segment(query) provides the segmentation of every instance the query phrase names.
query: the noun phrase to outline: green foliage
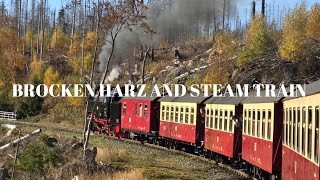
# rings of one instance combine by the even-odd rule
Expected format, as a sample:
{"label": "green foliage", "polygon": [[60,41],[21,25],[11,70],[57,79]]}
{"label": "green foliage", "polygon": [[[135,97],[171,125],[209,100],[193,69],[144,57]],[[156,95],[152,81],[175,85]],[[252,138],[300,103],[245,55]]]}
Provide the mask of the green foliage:
{"label": "green foliage", "polygon": [[285,19],[283,27],[283,40],[280,46],[279,50],[281,55],[285,60],[293,62],[296,62],[302,59],[305,59],[304,51],[307,50],[306,43],[306,27],[308,20],[308,15],[305,4],[302,4],[294,9]]}
{"label": "green foliage", "polygon": [[200,74],[196,74],[191,78],[190,78],[185,82],[185,86],[189,88],[190,88],[192,84],[201,84],[203,81],[203,79],[201,75]]}
{"label": "green foliage", "polygon": [[227,31],[223,31],[225,32],[220,33],[215,36],[215,44],[214,46],[216,53],[214,57],[214,59],[219,59],[228,60],[234,56],[237,46],[235,41],[236,39],[233,34]]}
{"label": "green foliage", "polygon": [[313,6],[309,17],[307,23],[306,32],[307,30],[307,36],[310,38],[314,39],[318,41],[320,41],[320,9],[320,5],[318,4],[317,4]]}
{"label": "green foliage", "polygon": [[62,26],[58,26],[54,31],[52,35],[50,46],[53,50],[54,48],[57,53],[61,53],[63,54],[67,52],[69,48],[70,42],[70,37],[65,33],[63,31],[61,27]]}
{"label": "green foliage", "polygon": [[8,83],[4,88],[0,90],[0,110],[3,111],[14,111],[13,104],[12,99],[11,101],[10,96],[11,92],[9,87],[11,87]]}
{"label": "green foliage", "polygon": [[43,135],[36,141],[34,141],[25,148],[19,156],[19,159],[17,165],[17,169],[22,170],[34,175],[45,175],[46,170],[52,167],[56,167],[57,166],[61,163],[63,159],[60,155],[60,153],[49,140],[49,138],[47,135]]}
{"label": "green foliage", "polygon": [[[17,117],[20,118],[25,118],[25,117],[38,115],[41,111],[42,109],[42,105],[44,101],[44,99],[38,96],[34,96],[36,97],[29,97],[19,102],[17,110]],[[31,80],[31,85],[32,83],[35,87],[36,86],[42,83],[38,76],[36,76]]]}
{"label": "green foliage", "polygon": [[78,121],[78,120],[82,120],[83,116],[83,110],[85,109],[72,105],[68,104],[69,100],[70,99],[65,99],[61,100],[53,106],[54,107],[48,110],[49,114],[48,117],[49,119],[48,120],[55,123],[60,123],[64,121],[69,123],[70,124],[74,125],[79,122]]}
{"label": "green foliage", "polygon": [[268,30],[268,26],[265,17],[261,16],[255,16],[251,23],[251,24],[246,33],[245,38],[245,45],[242,51],[239,53],[238,58],[237,65],[240,66],[244,65],[244,64],[264,55],[274,49],[275,45],[273,41],[269,31]]}

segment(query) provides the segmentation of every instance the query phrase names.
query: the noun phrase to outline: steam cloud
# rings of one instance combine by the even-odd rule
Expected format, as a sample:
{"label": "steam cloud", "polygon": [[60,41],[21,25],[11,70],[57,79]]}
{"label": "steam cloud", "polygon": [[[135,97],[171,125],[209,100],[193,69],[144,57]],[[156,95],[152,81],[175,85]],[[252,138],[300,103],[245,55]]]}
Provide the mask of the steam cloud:
{"label": "steam cloud", "polygon": [[[160,40],[163,40],[173,42],[178,41],[179,35],[185,36],[195,34],[195,30],[200,28],[192,28],[192,26],[198,26],[198,24],[209,24],[201,22],[211,22],[210,27],[203,27],[201,31],[205,31],[205,29],[213,30],[213,13],[215,12],[217,19],[222,16],[223,5],[223,1],[219,0],[158,0],[153,2],[149,5],[149,9],[147,13],[147,22],[156,33],[152,38],[151,42],[150,34],[146,34],[142,29],[136,28],[132,31],[124,30],[120,32],[116,41],[114,55],[110,63],[111,72],[109,77],[107,77],[109,82],[117,78],[120,74],[120,70],[119,66],[122,60],[130,53],[132,53],[133,49],[142,45],[149,45],[153,43],[155,46],[159,44]],[[102,51],[99,56],[100,67],[99,68],[100,72],[104,72],[109,55],[111,51],[111,44],[107,42],[102,48]],[[234,5],[236,0],[232,0],[226,5],[230,5],[230,10]]]}

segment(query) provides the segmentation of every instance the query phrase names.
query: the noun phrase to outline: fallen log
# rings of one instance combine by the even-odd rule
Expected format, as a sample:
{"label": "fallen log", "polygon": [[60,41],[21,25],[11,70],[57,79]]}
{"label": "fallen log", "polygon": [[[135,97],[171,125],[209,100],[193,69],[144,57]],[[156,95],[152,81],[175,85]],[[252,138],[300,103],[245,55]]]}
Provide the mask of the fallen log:
{"label": "fallen log", "polygon": [[12,142],[5,145],[1,147],[0,146],[0,151],[1,151],[11,146],[14,146],[18,143],[22,141],[30,138],[40,133],[41,133],[41,129],[37,129],[39,130],[36,130],[31,133],[17,139]]}

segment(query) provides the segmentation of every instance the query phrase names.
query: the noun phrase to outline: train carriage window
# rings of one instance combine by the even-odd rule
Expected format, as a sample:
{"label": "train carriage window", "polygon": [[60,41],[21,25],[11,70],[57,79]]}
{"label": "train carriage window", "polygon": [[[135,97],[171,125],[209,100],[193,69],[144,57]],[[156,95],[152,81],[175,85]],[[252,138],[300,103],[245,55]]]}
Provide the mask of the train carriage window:
{"label": "train carriage window", "polygon": [[247,134],[247,119],[248,119],[247,115],[247,111],[245,108],[244,113],[244,121],[243,126],[244,134]]}
{"label": "train carriage window", "polygon": [[161,119],[161,120],[165,120],[165,106],[162,106]]}
{"label": "train carriage window", "polygon": [[264,110],[262,110],[262,138],[264,139],[266,137],[265,134],[266,131],[265,130],[266,124],[265,126],[266,122],[266,111]]}
{"label": "train carriage window", "polygon": [[123,113],[122,111],[123,115],[126,115],[126,106],[127,108],[126,103],[123,103]]}
{"label": "train carriage window", "polygon": [[185,123],[188,124],[189,124],[189,107],[185,107]]}
{"label": "train carriage window", "polygon": [[290,107],[288,115],[288,127],[287,125],[288,129],[288,135],[287,133],[288,143],[289,147],[292,147],[292,138],[291,140],[292,136],[291,132],[292,128],[291,130],[292,122],[292,118],[291,113],[292,115],[292,110]]}
{"label": "train carriage window", "polygon": [[[229,124],[229,132],[233,132],[233,127],[234,127],[233,123],[234,119],[234,115],[233,111],[230,111]],[[240,122],[240,119],[239,120]]]}
{"label": "train carriage window", "polygon": [[[135,103],[134,106],[134,113],[137,117],[138,113],[138,110],[137,103]],[[164,107],[164,106],[163,105],[163,107]],[[163,115],[163,117],[164,117],[164,116]]]}
{"label": "train carriage window", "polygon": [[[169,117],[169,113],[170,107],[168,106],[166,106],[166,114],[165,112],[166,116],[166,120],[169,121],[170,120]],[[171,119],[171,121],[172,121],[172,120]]]}
{"label": "train carriage window", "polygon": [[288,121],[288,115],[289,111],[287,107],[286,109],[285,112],[284,123],[284,127],[283,125],[284,129],[284,139],[283,137],[284,141],[284,144],[287,145],[288,145],[288,133],[287,135],[288,127],[287,129]]}
{"label": "train carriage window", "polygon": [[254,109],[252,112],[252,136],[256,136],[256,117],[255,114],[256,116],[256,112]]}
{"label": "train carriage window", "polygon": [[210,122],[210,128],[213,128],[213,124],[214,116],[213,111],[214,113],[213,109],[211,109]]}
{"label": "train carriage window", "polygon": [[305,142],[306,126],[306,109],[307,108],[303,107],[302,112],[302,134],[301,132],[302,139],[301,144],[302,150],[302,154],[305,155]]}
{"label": "train carriage window", "polygon": [[293,116],[292,121],[292,130],[293,128],[292,133],[292,141],[293,141],[292,145],[294,150],[296,150],[296,108],[293,108],[293,111],[292,118]]}
{"label": "train carriage window", "polygon": [[261,125],[261,112],[259,109],[257,112],[257,137],[261,137],[260,133],[261,133],[260,127]]}
{"label": "train carriage window", "polygon": [[219,117],[219,130],[222,130],[222,126],[223,116],[223,112],[224,111],[220,110]]}
{"label": "train carriage window", "polygon": [[307,142],[308,146],[307,150],[308,154],[307,154],[309,159],[311,159],[312,143],[312,120],[313,116],[312,111],[312,107],[308,107],[308,128],[307,126],[308,130],[308,140]]}
{"label": "train carriage window", "polygon": [[179,114],[179,107],[176,107],[175,110],[175,122],[178,122]]}
{"label": "train carriage window", "polygon": [[190,124],[194,125],[192,124],[194,124],[195,112],[194,107],[191,107],[190,118]]}
{"label": "train carriage window", "polygon": [[268,110],[268,122],[267,127],[268,125],[267,130],[267,139],[270,140],[271,140],[271,125],[272,115],[272,111],[270,110]]}
{"label": "train carriage window", "polygon": [[182,107],[180,107],[180,123],[183,123],[184,115],[184,108]]}
{"label": "train carriage window", "polygon": [[251,135],[252,130],[251,121],[251,111],[249,108],[248,115],[248,135]]}
{"label": "train carriage window", "polygon": [[224,118],[223,122],[224,120],[224,125],[223,130],[226,131],[227,131],[228,115],[228,111],[226,109],[224,112]]}
{"label": "train carriage window", "polygon": [[206,107],[206,119],[205,117],[206,120],[205,127],[208,128],[210,127],[209,123],[210,117],[210,113],[209,115],[210,111],[208,107]]}
{"label": "train carriage window", "polygon": [[319,163],[319,118],[320,114],[319,107],[318,105],[315,110],[315,125],[314,132],[315,130],[314,136],[315,134],[314,139],[314,163],[315,161],[318,165]]}
{"label": "train carriage window", "polygon": [[301,118],[301,111],[299,107],[297,109],[297,122],[296,120],[297,126],[296,124],[297,128],[297,152],[301,153],[300,152],[300,137],[301,131],[300,133],[301,128],[300,130]]}
{"label": "train carriage window", "polygon": [[173,122],[174,120],[174,106],[171,106],[170,117],[170,121]]}
{"label": "train carriage window", "polygon": [[149,105],[145,104],[144,109],[144,117],[147,117],[148,113],[148,106]]}
{"label": "train carriage window", "polygon": [[142,117],[142,109],[143,107],[141,103],[139,105],[139,117]]}
{"label": "train carriage window", "polygon": [[215,112],[214,117],[215,115],[214,128],[214,129],[218,129],[218,111],[216,108]]}

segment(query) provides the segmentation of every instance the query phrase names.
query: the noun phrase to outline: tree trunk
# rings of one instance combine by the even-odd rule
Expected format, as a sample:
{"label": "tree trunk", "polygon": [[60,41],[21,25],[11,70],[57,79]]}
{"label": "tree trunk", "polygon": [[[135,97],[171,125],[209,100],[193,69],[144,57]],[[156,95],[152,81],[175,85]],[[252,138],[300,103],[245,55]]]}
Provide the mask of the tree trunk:
{"label": "tree trunk", "polygon": [[262,0],[262,15],[265,16],[265,0]]}
{"label": "tree trunk", "polygon": [[84,64],[85,48],[85,34],[86,34],[85,30],[86,24],[86,0],[84,2],[84,14],[82,28],[82,56],[81,54],[82,58],[81,74],[81,78],[83,78],[84,74]]}
{"label": "tree trunk", "polygon": [[71,37],[71,47],[72,49],[74,34],[75,26],[76,12],[76,0],[73,0],[73,9],[72,22]]}
{"label": "tree trunk", "polygon": [[[100,25],[99,0],[98,0],[98,4],[97,11],[98,11],[97,16],[97,23],[95,32],[96,34],[96,38],[94,54],[92,65],[90,81],[90,85],[92,86],[93,82],[95,66],[96,61],[97,57],[98,46],[99,40],[99,27]],[[86,103],[85,118],[85,122],[84,124],[88,126],[84,126],[83,134],[84,142],[84,149],[85,151],[88,145],[90,134],[90,127],[92,122],[93,116],[92,114],[89,120],[87,119],[89,99],[88,98]],[[95,107],[96,103],[96,101],[93,106],[93,108]],[[98,101],[98,98],[97,99]]]}
{"label": "tree trunk", "polygon": [[150,51],[150,47],[149,46],[145,52],[143,61],[142,70],[142,84],[145,84],[145,66],[149,51]]}
{"label": "tree trunk", "polygon": [[254,0],[252,3],[252,18],[254,18],[256,13],[256,4]]}
{"label": "tree trunk", "polygon": [[222,25],[222,29],[224,32],[225,28],[225,14],[226,4],[226,0],[224,0],[223,5],[223,14]]}

